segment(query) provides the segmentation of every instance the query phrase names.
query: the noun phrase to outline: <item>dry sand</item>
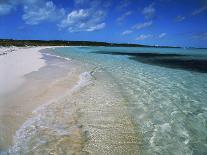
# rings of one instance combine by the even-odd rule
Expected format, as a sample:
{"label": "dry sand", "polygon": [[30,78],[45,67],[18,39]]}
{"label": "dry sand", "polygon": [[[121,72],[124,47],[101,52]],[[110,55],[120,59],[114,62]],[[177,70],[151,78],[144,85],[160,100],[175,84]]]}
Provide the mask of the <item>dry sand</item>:
{"label": "dry sand", "polygon": [[55,98],[60,96],[77,82],[79,74],[72,70],[78,65],[72,65],[72,62],[61,58],[47,55],[43,54],[40,50],[54,47],[32,47],[28,48],[15,48],[11,53],[9,48],[3,51],[10,51],[6,54],[0,55],[0,121],[0,155],[2,150],[8,149],[11,144],[13,140],[15,133],[21,126],[32,114],[33,110],[42,104],[46,103]]}
{"label": "dry sand", "polygon": [[9,47],[6,51],[4,47],[3,51],[4,49],[4,53],[7,52],[9,53],[0,56],[0,97],[5,95],[11,91],[15,89],[22,84],[24,80],[23,76],[31,72],[39,70],[39,69],[45,65],[45,61],[46,60],[42,59],[42,54],[38,51],[45,48],[47,47],[35,47],[31,48],[12,48],[12,53]]}

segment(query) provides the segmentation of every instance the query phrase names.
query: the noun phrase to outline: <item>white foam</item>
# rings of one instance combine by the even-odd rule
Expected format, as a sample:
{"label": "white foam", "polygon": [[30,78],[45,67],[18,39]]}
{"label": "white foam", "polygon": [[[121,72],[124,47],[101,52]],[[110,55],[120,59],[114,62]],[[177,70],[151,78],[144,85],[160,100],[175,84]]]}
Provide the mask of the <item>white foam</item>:
{"label": "white foam", "polygon": [[78,91],[79,89],[88,85],[92,83],[92,76],[90,72],[84,72],[80,74],[78,83],[72,88],[72,92]]}
{"label": "white foam", "polygon": [[[65,95],[65,94],[57,99],[44,104],[36,108],[33,112],[33,116],[30,118],[17,130],[13,140],[13,145],[9,150],[9,154],[18,154],[23,151],[23,153],[30,151],[31,143],[33,140],[32,144],[34,144],[32,147],[34,149],[39,146],[44,145],[42,144],[47,143],[47,138],[41,137],[37,137],[40,130],[47,130],[51,132],[50,134],[58,136],[70,135],[70,130],[67,129],[72,128],[66,125],[68,124],[61,124],[61,122],[57,121],[56,118],[56,108],[61,106],[62,100],[64,104],[64,97],[73,93],[88,85],[92,83],[92,77],[91,72],[84,72],[79,75],[79,80],[75,86]],[[65,113],[70,113],[71,109],[70,108],[68,109],[64,109]],[[34,136],[35,138],[35,144],[34,142]],[[49,117],[52,116],[54,117]]]}
{"label": "white foam", "polygon": [[52,54],[46,53],[43,54],[49,56],[50,56],[62,59],[69,61],[71,61],[71,59],[69,58],[64,57]]}
{"label": "white foam", "polygon": [[169,123],[163,123],[165,124],[161,124],[160,127],[161,131],[164,132],[169,132],[171,129],[171,127]]}

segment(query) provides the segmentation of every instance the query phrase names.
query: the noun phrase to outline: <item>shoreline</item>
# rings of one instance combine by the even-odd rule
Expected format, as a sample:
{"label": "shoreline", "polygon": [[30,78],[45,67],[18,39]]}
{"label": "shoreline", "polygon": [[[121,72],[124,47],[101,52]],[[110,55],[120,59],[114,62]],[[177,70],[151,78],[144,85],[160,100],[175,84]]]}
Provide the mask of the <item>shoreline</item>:
{"label": "shoreline", "polygon": [[[206,135],[205,126],[202,122],[205,121],[206,107],[205,103],[206,99],[206,74],[202,74],[165,68],[132,61],[128,57],[116,56],[99,55],[92,53],[97,48],[86,48],[61,48],[44,50],[40,51],[47,65],[24,76],[25,80],[23,84],[4,98],[6,102],[0,105],[0,154],[65,154],[149,154],[154,153],[167,154],[192,154],[199,144],[199,149],[197,153],[204,153],[206,149],[204,135]],[[102,49],[109,52],[114,51],[111,49]],[[173,148],[177,148],[175,153]],[[81,89],[78,88],[82,85]]]}
{"label": "shoreline", "polygon": [[36,72],[31,72],[25,76],[25,82],[8,96],[3,105],[0,104],[0,124],[8,130],[0,129],[0,136],[3,140],[0,139],[0,150],[13,154],[17,154],[21,152],[25,152],[41,154],[70,153],[87,153],[95,154],[99,153],[106,154],[110,153],[114,154],[123,153],[139,153],[139,134],[135,131],[133,122],[128,112],[126,100],[124,96],[118,91],[116,82],[102,69],[90,64],[86,64],[78,61],[51,54],[46,50],[40,50],[46,65],[42,67]]}
{"label": "shoreline", "polygon": [[[0,96],[0,148],[0,152],[7,150],[9,146],[13,143],[13,137],[17,131],[25,121],[33,115],[33,111],[38,107],[46,103],[63,94],[77,81],[77,74],[74,70],[74,66],[70,65],[71,62],[67,60],[60,57],[56,57],[45,54],[43,50],[54,47],[30,47],[32,48],[23,49],[21,48],[7,54],[0,56],[0,60],[1,70],[5,76],[0,78],[0,83],[4,84],[4,87],[1,87],[2,90]],[[62,65],[68,66],[67,65],[71,66],[71,68],[63,67]],[[9,79],[6,77],[11,76]],[[69,77],[70,81],[67,81]]]}

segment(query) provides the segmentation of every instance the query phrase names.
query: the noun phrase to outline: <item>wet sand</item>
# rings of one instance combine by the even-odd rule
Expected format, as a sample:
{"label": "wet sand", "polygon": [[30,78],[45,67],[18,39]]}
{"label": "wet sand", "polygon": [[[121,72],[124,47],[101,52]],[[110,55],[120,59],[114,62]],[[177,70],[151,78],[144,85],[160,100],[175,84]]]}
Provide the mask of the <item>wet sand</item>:
{"label": "wet sand", "polygon": [[[32,72],[28,74],[24,75],[24,77],[17,77],[22,80],[19,85],[15,85],[8,93],[8,91],[1,96],[0,107],[0,125],[1,123],[0,132],[0,150],[6,150],[12,144],[13,138],[17,129],[21,127],[21,126],[28,118],[32,116],[32,111],[39,106],[57,97],[62,95],[67,90],[76,82],[77,82],[79,73],[76,74],[73,65],[70,65],[70,62],[62,59],[49,56],[44,56],[42,57],[47,65],[43,66],[39,70],[33,71],[30,69]],[[29,66],[31,64],[27,61],[23,63],[28,63]],[[62,66],[70,66],[70,68],[64,67]],[[21,72],[24,74],[26,72],[18,71]],[[29,61],[32,63],[35,61]]]}
{"label": "wet sand", "polygon": [[139,149],[140,137],[135,128],[132,120],[128,112],[127,105],[127,100],[122,93],[117,83],[111,79],[103,69],[73,60],[68,60],[50,55],[46,50],[42,52],[46,65],[37,71],[25,75],[25,82],[19,87],[3,98],[3,103],[0,104],[0,122],[1,126],[0,133],[0,150],[12,154],[127,154],[140,154]]}

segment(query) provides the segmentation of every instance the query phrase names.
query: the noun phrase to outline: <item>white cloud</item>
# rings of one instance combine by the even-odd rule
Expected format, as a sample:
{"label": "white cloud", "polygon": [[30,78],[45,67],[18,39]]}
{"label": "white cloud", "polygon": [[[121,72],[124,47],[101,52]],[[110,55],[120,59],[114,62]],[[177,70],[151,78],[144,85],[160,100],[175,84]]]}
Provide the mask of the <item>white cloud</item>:
{"label": "white cloud", "polygon": [[151,26],[153,23],[154,22],[150,21],[148,22],[140,23],[133,26],[134,29],[139,29],[137,30],[141,29]]}
{"label": "white cloud", "polygon": [[99,30],[105,27],[106,24],[103,21],[103,20],[105,16],[105,12],[104,12],[101,10],[95,11],[97,10],[89,9],[78,9],[80,10],[75,10],[71,12],[63,19],[59,25],[60,28],[65,28],[69,30],[71,32],[89,31],[92,31]]}
{"label": "white cloud", "polygon": [[175,19],[176,22],[180,22],[186,19],[186,17],[184,16],[177,16]]}
{"label": "white cloud", "polygon": [[[77,8],[76,10],[70,11],[70,12],[66,14],[66,10],[63,8],[58,8],[53,2],[53,0],[0,0],[0,16],[8,14],[17,7],[19,7],[23,8],[23,12],[22,17],[26,24],[33,25],[37,25],[46,21],[55,21],[59,22],[58,27],[61,28],[65,28],[69,30],[70,32],[85,31],[94,31],[102,29],[107,25],[104,21],[105,15],[106,15],[106,11],[110,5],[110,1],[106,0],[107,1],[99,0],[74,0],[75,8]],[[82,4],[84,4],[84,8],[83,6]],[[81,9],[81,7],[83,8],[85,9]]]}
{"label": "white cloud", "polygon": [[43,4],[41,3],[45,2],[45,0],[0,0],[0,15],[4,15],[8,14],[18,6],[21,5],[21,6],[30,5],[34,5],[34,6],[38,4]]}
{"label": "white cloud", "polygon": [[3,15],[7,15],[8,14],[15,8],[19,1],[15,0],[0,0],[0,16]]}
{"label": "white cloud", "polygon": [[150,19],[154,17],[155,15],[156,9],[155,11],[154,4],[153,3],[143,9],[142,12],[142,13],[146,19]]}
{"label": "white cloud", "polygon": [[45,21],[52,21],[56,19],[59,19],[64,13],[64,9],[58,9],[55,4],[51,1],[41,0],[0,0],[0,15],[3,15],[8,14],[17,7],[19,6],[23,7],[23,13],[22,18],[25,22],[26,24],[35,25]]}
{"label": "white cloud", "polygon": [[105,23],[101,23],[96,25],[95,25],[88,28],[87,31],[90,31],[88,32],[93,31],[94,31],[102,29],[107,25]]}
{"label": "white cloud", "polygon": [[147,35],[143,34],[142,34],[135,39],[136,40],[143,40],[151,38],[157,38],[161,39],[165,37],[166,37],[167,34],[166,33],[162,33],[158,35],[146,34]]}
{"label": "white cloud", "polygon": [[135,39],[136,40],[143,40],[148,39],[153,37],[153,35],[149,34],[146,35],[142,34]]}
{"label": "white cloud", "polygon": [[193,11],[192,15],[194,16],[202,13],[206,11],[207,11],[207,5],[206,5],[202,7]]}
{"label": "white cloud", "polygon": [[164,38],[167,34],[166,33],[162,33],[157,37],[160,38]]}
{"label": "white cloud", "polygon": [[24,6],[24,13],[22,17],[26,24],[35,25],[36,25],[42,22],[47,21],[53,21],[58,19],[64,15],[64,9],[57,9],[55,5],[52,1],[48,1],[40,5],[29,5],[29,4]]}
{"label": "white cloud", "polygon": [[5,15],[9,13],[10,13],[10,12],[12,9],[12,5],[4,4],[0,4],[0,15]]}
{"label": "white cloud", "polygon": [[121,16],[117,18],[117,22],[121,22],[127,17],[131,15],[133,13],[130,11],[125,12],[122,16]]}
{"label": "white cloud", "polygon": [[122,35],[128,35],[134,32],[130,30],[126,30],[122,32]]}
{"label": "white cloud", "polygon": [[74,0],[74,4],[76,5],[74,10],[71,11],[66,14],[63,19],[62,18],[59,25],[58,23],[58,27],[61,29],[66,29],[71,32],[77,32],[86,31],[90,32],[102,29],[106,26],[106,22],[105,24],[104,19],[106,15],[107,10],[110,5],[110,1],[106,0],[105,1],[101,0]]}
{"label": "white cloud", "polygon": [[207,40],[207,32],[202,32],[204,33],[200,33],[193,35],[193,39],[203,40]]}

